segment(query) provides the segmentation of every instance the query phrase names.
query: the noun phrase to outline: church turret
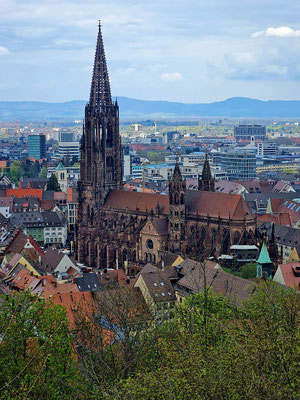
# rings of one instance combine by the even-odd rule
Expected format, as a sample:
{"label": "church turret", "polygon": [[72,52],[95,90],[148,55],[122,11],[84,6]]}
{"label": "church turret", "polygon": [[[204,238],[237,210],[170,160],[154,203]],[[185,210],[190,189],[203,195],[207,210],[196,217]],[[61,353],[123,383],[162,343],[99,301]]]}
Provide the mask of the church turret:
{"label": "church turret", "polygon": [[203,167],[201,178],[199,176],[198,179],[198,190],[205,191],[210,191],[214,192],[215,190],[215,181],[213,177],[212,176],[208,159],[208,154],[206,151],[206,155]]}
{"label": "church turret", "polygon": [[274,270],[274,266],[270,258],[266,243],[265,242],[265,238],[264,238],[260,252],[258,260],[256,262],[257,266],[257,270],[256,277],[259,278],[265,277],[267,278],[271,278],[272,280]]}
{"label": "church turret", "polygon": [[185,230],[185,209],[186,187],[186,181],[182,177],[177,157],[172,179],[169,182],[169,230],[170,238],[169,236],[170,250],[173,251],[180,251],[182,242],[184,240]]}

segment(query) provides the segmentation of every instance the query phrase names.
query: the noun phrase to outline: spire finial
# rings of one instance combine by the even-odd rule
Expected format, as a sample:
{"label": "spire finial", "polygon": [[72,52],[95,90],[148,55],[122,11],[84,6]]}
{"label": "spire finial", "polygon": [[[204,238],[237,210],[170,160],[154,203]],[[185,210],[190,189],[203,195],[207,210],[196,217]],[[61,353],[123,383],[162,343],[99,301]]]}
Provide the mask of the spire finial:
{"label": "spire finial", "polygon": [[94,64],[93,74],[91,87],[90,98],[90,105],[96,107],[104,108],[112,105],[112,101],[111,96],[109,79],[104,48],[102,35],[101,28],[101,20],[98,20],[99,28],[96,49]]}

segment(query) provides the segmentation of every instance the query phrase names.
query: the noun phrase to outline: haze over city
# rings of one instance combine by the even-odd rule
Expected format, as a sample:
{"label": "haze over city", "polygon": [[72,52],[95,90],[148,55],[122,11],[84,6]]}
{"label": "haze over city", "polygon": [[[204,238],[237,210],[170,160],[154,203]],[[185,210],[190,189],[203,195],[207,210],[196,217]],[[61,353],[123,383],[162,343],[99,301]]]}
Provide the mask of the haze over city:
{"label": "haze over city", "polygon": [[300,78],[300,65],[298,56],[300,48],[299,2],[294,0],[281,1],[277,0],[239,0],[184,1],[171,0],[149,2],[133,0],[104,2],[89,0],[82,2],[74,0],[44,0],[38,1],[0,0],[1,17],[0,38],[0,73],[3,78],[0,83],[0,100],[63,101],[88,98],[98,19],[102,21],[113,96],[126,96],[140,99],[191,102],[209,102],[239,96],[263,99],[281,99],[286,100],[299,99]]}

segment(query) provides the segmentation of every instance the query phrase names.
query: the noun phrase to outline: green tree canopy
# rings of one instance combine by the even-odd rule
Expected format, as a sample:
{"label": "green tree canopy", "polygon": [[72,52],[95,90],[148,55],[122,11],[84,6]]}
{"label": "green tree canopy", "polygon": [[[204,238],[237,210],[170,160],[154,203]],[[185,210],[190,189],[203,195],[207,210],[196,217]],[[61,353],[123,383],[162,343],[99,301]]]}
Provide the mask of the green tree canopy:
{"label": "green tree canopy", "polygon": [[56,175],[53,172],[48,182],[47,186],[47,190],[53,190],[57,192],[60,192],[61,190],[61,188],[58,182]]}
{"label": "green tree canopy", "polygon": [[72,394],[76,389],[77,374],[74,353],[73,340],[69,330],[69,324],[65,310],[62,306],[46,304],[44,300],[33,297],[26,292],[9,295],[1,299],[0,316],[0,334],[1,338],[0,349],[0,387],[1,399],[67,399],[72,398]]}

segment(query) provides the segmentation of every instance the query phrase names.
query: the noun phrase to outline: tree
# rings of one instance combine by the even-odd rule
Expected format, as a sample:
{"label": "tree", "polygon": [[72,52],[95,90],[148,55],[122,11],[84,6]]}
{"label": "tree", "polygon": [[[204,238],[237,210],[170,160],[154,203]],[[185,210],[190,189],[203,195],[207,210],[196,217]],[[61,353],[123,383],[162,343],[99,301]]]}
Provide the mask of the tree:
{"label": "tree", "polygon": [[15,161],[10,165],[8,176],[9,174],[10,179],[14,181],[17,186],[19,182],[19,180],[23,174],[22,164],[21,161]]}
{"label": "tree", "polygon": [[139,291],[128,287],[109,287],[95,294],[95,310],[89,314],[84,309],[79,310],[75,319],[76,325],[75,329],[80,366],[87,378],[87,388],[99,394],[104,392],[116,382],[134,375],[138,369],[144,368],[152,362],[157,346],[156,326],[153,322],[153,317],[150,313]]}
{"label": "tree", "polygon": [[0,333],[1,337],[0,350],[0,387],[1,399],[69,399],[75,393],[78,379],[74,354],[73,340],[69,330],[69,323],[66,316],[66,312],[62,306],[53,305],[26,292],[22,293],[15,293],[2,298],[2,302],[0,310]]}
{"label": "tree", "polygon": [[[203,316],[200,310],[204,305],[204,294],[192,295],[179,309],[175,319],[162,329],[160,341],[160,358],[156,367],[149,371],[140,370],[134,377],[118,383],[107,398],[112,399],[140,399],[149,400],[162,398],[168,400],[177,399],[182,400],[197,399],[201,400],[228,399],[247,400],[254,399],[281,400],[298,398],[299,376],[298,372],[299,363],[299,295],[295,291],[284,289],[280,286],[268,281],[262,283],[240,309],[235,308],[210,290],[208,296],[208,314],[205,333],[203,329]],[[202,344],[207,342],[208,346]]]}
{"label": "tree", "polygon": [[60,192],[61,190],[61,188],[58,182],[56,175],[53,172],[48,182],[47,186],[47,190],[53,190],[57,192]]}
{"label": "tree", "polygon": [[41,169],[40,174],[39,172],[39,177],[44,178],[48,177],[47,176],[47,173],[48,171],[46,166],[43,166]]}

